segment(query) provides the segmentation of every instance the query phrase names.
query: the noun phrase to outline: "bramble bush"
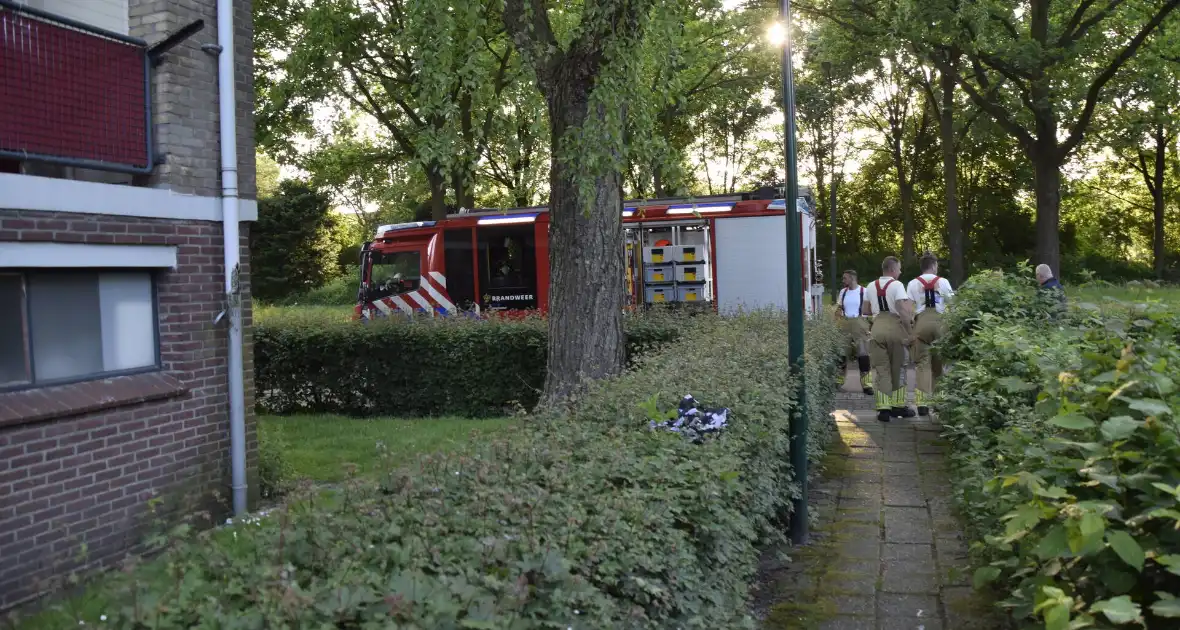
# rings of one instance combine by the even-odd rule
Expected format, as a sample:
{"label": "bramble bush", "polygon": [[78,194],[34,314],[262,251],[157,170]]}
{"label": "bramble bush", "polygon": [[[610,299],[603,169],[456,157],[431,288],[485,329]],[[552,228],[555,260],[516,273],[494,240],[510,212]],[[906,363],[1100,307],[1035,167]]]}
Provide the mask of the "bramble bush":
{"label": "bramble bush", "polygon": [[[362,324],[340,316],[327,318],[318,313],[289,313],[260,319],[254,329],[255,374],[258,405],[264,412],[282,414],[305,412],[366,416],[376,415],[415,416],[457,415],[473,417],[497,416],[517,405],[532,408],[544,381],[547,346],[546,322],[536,317],[517,320],[474,320],[466,318],[393,318]],[[628,316],[626,323],[628,356],[676,339],[689,318],[659,313]]]}
{"label": "bramble bush", "polygon": [[[471,443],[458,452],[425,456],[409,467],[390,464],[376,479],[354,479],[335,494],[308,493],[263,518],[212,531],[182,533],[154,562],[159,578],[145,581],[142,569],[109,577],[105,628],[492,628],[754,628],[747,605],[761,544],[779,540],[795,487],[789,464],[788,418],[795,384],[785,357],[786,323],[781,319],[755,315],[724,321],[696,317],[682,339],[648,353],[623,375],[591,385],[566,411],[537,416],[491,441]],[[813,454],[815,462],[833,429],[828,406],[834,395],[839,336],[830,321],[809,323],[807,344]],[[705,405],[730,407],[730,426],[698,446],[676,434],[649,429],[649,421],[672,411],[683,394],[692,394]]]}
{"label": "bramble bush", "polygon": [[[1016,281],[990,276],[963,287],[955,307],[959,333],[949,336],[947,351],[958,359],[942,386],[942,416],[951,445],[956,497],[971,536],[977,586],[992,585],[1015,620],[1052,630],[1093,627],[1180,628],[1180,429],[1177,425],[1180,395],[1175,379],[1180,363],[1180,316],[1163,308],[1126,305],[1121,309],[1086,312],[1079,309],[1063,320],[1044,317],[1030,290]],[[973,315],[961,312],[973,302],[1003,303],[1007,297],[1031,307]]]}

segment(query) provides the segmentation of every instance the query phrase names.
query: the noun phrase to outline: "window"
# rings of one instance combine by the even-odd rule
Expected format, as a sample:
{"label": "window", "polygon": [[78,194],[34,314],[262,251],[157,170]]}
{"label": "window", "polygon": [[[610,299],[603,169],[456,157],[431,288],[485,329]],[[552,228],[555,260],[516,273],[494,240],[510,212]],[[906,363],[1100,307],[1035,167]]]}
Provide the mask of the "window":
{"label": "window", "polygon": [[370,276],[370,294],[369,301],[414,290],[420,287],[420,265],[421,255],[419,251],[385,253],[373,252]]}
{"label": "window", "polygon": [[23,273],[0,273],[0,388],[8,389],[78,380],[110,374],[158,367],[158,330],[152,273],[145,271],[124,272],[82,271],[38,271]]}

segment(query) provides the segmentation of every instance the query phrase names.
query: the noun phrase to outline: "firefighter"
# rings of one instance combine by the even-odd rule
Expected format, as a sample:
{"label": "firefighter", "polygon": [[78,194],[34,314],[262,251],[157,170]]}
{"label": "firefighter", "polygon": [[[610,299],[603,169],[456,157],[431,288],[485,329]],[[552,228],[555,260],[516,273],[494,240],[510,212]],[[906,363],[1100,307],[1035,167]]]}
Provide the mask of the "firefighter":
{"label": "firefighter", "polygon": [[901,266],[897,257],[889,256],[882,262],[882,276],[867,286],[862,307],[862,314],[872,316],[870,351],[870,358],[874,373],[873,379],[876,390],[876,407],[879,421],[889,422],[892,417],[912,418],[917,414],[906,404],[906,390],[903,380],[903,373],[905,358],[905,346],[912,337],[913,303],[899,279]]}
{"label": "firefighter", "polygon": [[910,281],[907,291],[916,312],[913,333],[912,348],[917,377],[915,397],[919,416],[929,415],[929,406],[936,381],[942,370],[941,361],[931,346],[942,336],[944,329],[942,315],[954,293],[949,281],[938,276],[938,260],[933,254],[927,253],[920,258],[921,275]]}
{"label": "firefighter", "polygon": [[867,318],[862,316],[862,305],[864,301],[864,287],[859,285],[856,270],[846,270],[843,275],[843,286],[837,299],[837,312],[841,328],[848,338],[845,351],[844,362],[839,377],[840,385],[842,386],[850,361],[855,357],[859,369],[861,386],[865,395],[873,395],[871,384],[870,359],[868,355],[869,327]]}

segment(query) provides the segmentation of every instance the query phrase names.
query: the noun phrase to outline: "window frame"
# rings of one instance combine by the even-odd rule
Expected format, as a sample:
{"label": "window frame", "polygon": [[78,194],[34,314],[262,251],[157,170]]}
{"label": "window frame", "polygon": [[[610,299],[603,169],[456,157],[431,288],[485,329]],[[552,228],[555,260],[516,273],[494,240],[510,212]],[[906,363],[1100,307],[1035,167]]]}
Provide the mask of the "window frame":
{"label": "window frame", "polygon": [[[87,267],[83,268],[0,268],[0,276],[18,276],[21,280],[21,313],[23,326],[22,337],[25,349],[25,359],[28,381],[9,384],[0,384],[0,394],[44,388],[160,371],[163,369],[159,300],[159,273],[157,269],[118,267]],[[28,297],[29,274],[72,274],[90,273],[97,277],[105,273],[147,274],[151,290],[152,317],[154,322],[153,333],[154,361],[152,365],[111,371],[103,371],[56,379],[36,380],[36,358],[32,345],[32,333],[35,322]]]}

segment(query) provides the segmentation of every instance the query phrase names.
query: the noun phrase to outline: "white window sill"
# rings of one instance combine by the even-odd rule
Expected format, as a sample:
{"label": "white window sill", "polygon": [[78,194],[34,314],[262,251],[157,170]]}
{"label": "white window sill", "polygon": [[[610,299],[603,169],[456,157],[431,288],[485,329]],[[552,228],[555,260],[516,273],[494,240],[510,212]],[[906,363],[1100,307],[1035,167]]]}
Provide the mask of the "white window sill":
{"label": "white window sill", "polygon": [[165,268],[174,269],[177,265],[177,248],[173,246],[143,245],[107,245],[43,242],[2,242],[0,246],[0,268]]}

